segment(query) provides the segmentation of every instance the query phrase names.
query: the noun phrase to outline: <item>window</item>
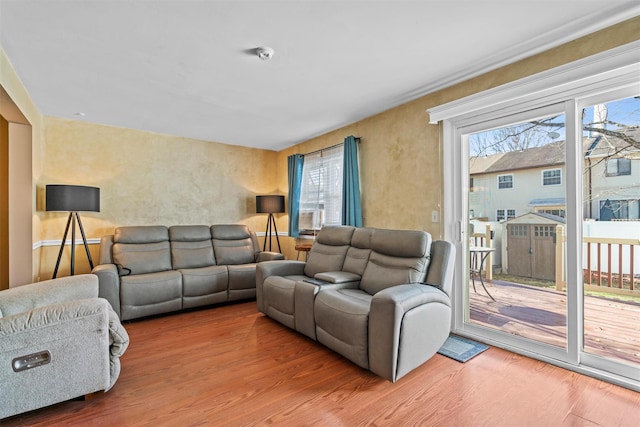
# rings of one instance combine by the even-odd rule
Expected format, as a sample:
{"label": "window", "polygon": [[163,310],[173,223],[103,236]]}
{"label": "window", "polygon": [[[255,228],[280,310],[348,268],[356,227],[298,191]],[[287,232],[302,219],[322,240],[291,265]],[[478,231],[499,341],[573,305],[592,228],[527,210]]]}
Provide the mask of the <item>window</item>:
{"label": "window", "polygon": [[498,178],[498,189],[508,189],[513,188],[513,175],[511,174],[509,175],[499,175]]}
{"label": "window", "polygon": [[305,156],[300,200],[299,227],[302,233],[321,229],[325,225],[339,225],[341,221],[341,213],[343,177],[342,173],[343,163],[343,144],[306,155]]}
{"label": "window", "polygon": [[557,216],[563,218],[565,218],[566,214],[564,209],[539,209],[535,212],[539,212]]}
{"label": "window", "polygon": [[516,214],[516,210],[514,209],[508,209],[506,210],[502,209],[498,209],[496,212],[496,221],[501,221],[515,218]]}
{"label": "window", "polygon": [[613,176],[618,176],[631,175],[631,160],[624,158],[609,158],[606,163],[606,176],[610,177]]}
{"label": "window", "polygon": [[622,220],[631,219],[639,219],[640,217],[638,206],[639,206],[638,200],[607,200],[599,202],[600,214],[600,221]]}
{"label": "window", "polygon": [[469,180],[469,192],[473,192],[474,190],[474,178],[470,177]]}
{"label": "window", "polygon": [[552,169],[550,170],[546,170],[542,171],[542,178],[543,186],[556,185],[562,185],[561,173],[561,169]]}

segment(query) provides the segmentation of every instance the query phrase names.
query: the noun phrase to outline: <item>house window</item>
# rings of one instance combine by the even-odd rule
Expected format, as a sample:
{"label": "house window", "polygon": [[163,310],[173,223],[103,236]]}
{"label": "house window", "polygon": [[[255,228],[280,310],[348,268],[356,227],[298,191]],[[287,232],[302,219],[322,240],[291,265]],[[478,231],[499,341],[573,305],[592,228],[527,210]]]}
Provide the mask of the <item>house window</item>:
{"label": "house window", "polygon": [[339,225],[341,221],[341,214],[343,179],[343,144],[305,155],[300,199],[299,226],[302,234],[321,229],[325,225]]}
{"label": "house window", "polygon": [[513,176],[514,175],[511,174],[507,175],[499,175],[498,178],[498,189],[508,189],[513,188]]}
{"label": "house window", "polygon": [[561,174],[561,169],[553,169],[547,170],[542,171],[542,178],[543,186],[555,185],[559,185],[562,183]]}
{"label": "house window", "polygon": [[565,218],[566,214],[565,210],[563,209],[540,209],[535,211],[539,212],[554,215],[560,217]]}
{"label": "house window", "polygon": [[600,201],[600,221],[622,220],[631,219],[640,219],[639,204],[638,200],[608,200]]}
{"label": "house window", "polygon": [[473,192],[474,190],[474,178],[470,177],[469,180],[469,192]]}
{"label": "house window", "polygon": [[610,177],[613,176],[618,176],[631,175],[631,160],[624,158],[609,158],[606,163],[606,176]]}
{"label": "house window", "polygon": [[515,218],[516,214],[516,210],[514,209],[506,209],[508,210],[503,209],[500,209],[496,210],[496,221],[500,221],[507,220]]}

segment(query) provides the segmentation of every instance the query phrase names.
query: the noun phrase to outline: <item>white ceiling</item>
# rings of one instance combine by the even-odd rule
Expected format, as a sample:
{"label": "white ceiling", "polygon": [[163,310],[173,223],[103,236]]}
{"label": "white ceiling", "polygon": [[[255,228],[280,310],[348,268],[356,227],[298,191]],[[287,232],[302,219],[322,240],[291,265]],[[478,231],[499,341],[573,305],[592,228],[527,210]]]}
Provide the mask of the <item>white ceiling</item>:
{"label": "white ceiling", "polygon": [[[46,115],[238,145],[279,150],[388,109],[428,93],[640,14],[640,3],[636,0],[517,0],[329,1],[311,0],[287,1],[91,0],[0,0],[0,43],[38,108]],[[276,50],[271,61],[261,61],[253,52],[258,46],[269,46]]]}

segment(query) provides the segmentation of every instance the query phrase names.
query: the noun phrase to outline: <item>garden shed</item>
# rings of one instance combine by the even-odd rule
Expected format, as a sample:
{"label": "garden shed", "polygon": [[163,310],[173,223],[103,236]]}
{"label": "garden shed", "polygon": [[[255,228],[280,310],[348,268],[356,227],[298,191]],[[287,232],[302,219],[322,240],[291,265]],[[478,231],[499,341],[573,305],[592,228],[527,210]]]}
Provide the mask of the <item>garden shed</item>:
{"label": "garden shed", "polygon": [[545,213],[530,212],[502,223],[506,244],[502,252],[503,266],[507,274],[518,276],[554,281],[556,265],[556,226],[564,226],[565,218]]}

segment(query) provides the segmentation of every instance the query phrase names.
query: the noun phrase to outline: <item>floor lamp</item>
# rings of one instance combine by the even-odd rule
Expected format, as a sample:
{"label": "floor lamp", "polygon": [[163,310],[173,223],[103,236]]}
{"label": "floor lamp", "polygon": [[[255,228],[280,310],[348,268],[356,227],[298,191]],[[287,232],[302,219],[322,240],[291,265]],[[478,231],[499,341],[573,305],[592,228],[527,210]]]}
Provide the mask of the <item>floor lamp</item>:
{"label": "floor lamp", "polygon": [[71,258],[70,275],[74,276],[75,260],[75,236],[76,220],[79,227],[91,269],[94,267],[93,262],[88,246],[86,237],[78,211],[85,211],[100,212],[100,189],[96,187],[92,187],[71,185],[46,185],[46,211],[62,211],[69,212],[68,219],[59,252],[53,276],[53,278],[56,278],[67,237],[70,226],[72,230],[71,235]]}
{"label": "floor lamp", "polygon": [[265,238],[263,247],[263,251],[266,251],[266,247],[267,237],[269,240],[269,251],[271,251],[272,229],[274,230],[278,246],[278,250],[281,254],[281,250],[274,214],[275,213],[285,213],[284,196],[280,195],[264,195],[262,196],[256,196],[256,213],[267,213],[269,214],[265,231]]}

